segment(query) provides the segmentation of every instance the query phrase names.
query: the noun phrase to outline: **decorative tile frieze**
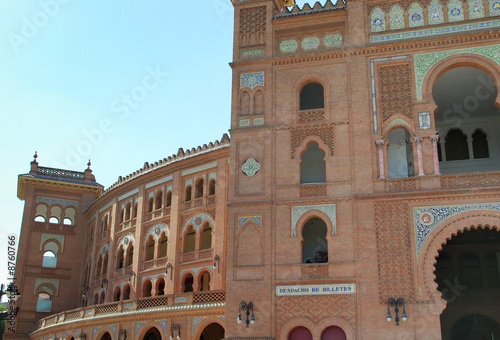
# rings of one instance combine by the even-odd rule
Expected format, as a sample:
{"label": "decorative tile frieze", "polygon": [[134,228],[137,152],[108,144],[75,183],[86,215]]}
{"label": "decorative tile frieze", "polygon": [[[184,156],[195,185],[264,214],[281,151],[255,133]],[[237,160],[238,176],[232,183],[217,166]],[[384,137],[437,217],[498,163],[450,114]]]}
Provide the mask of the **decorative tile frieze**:
{"label": "decorative tile frieze", "polygon": [[246,127],[250,126],[250,119],[242,119],[240,120],[239,121],[239,126],[242,127]]}
{"label": "decorative tile frieze", "polygon": [[477,19],[484,18],[485,16],[485,11],[484,7],[483,2],[482,0],[468,0],[468,11],[469,19]]}
{"label": "decorative tile frieze", "polygon": [[385,14],[381,9],[377,7],[373,11],[371,15],[371,31],[375,33],[377,32],[381,32],[386,30],[385,23]]}
{"label": "decorative tile frieze", "polygon": [[263,125],[264,123],[264,118],[254,118],[253,121],[253,125],[256,126]]}
{"label": "decorative tile frieze", "polygon": [[290,53],[296,51],[298,47],[298,43],[296,40],[292,39],[290,40],[285,40],[280,43],[280,51],[284,53]]}
{"label": "decorative tile frieze", "polygon": [[416,2],[411,5],[411,6],[408,12],[409,14],[409,27],[414,28],[412,27],[417,27],[424,26],[424,18],[423,9],[420,5],[420,4]]}
{"label": "decorative tile frieze", "polygon": [[498,0],[489,0],[489,12],[490,16],[499,16],[500,14],[500,1]]}
{"label": "decorative tile frieze", "polygon": [[424,244],[434,229],[446,220],[451,218],[461,213],[473,211],[491,211],[500,212],[500,203],[482,203],[480,204],[471,204],[459,205],[443,206],[417,207],[413,208],[413,217],[415,233],[416,259],[418,260]]}
{"label": "decorative tile frieze", "polygon": [[238,228],[241,228],[245,223],[249,221],[253,221],[255,223],[260,226],[262,226],[262,216],[245,216],[243,217],[238,217]]}
{"label": "decorative tile frieze", "polygon": [[328,34],[330,35],[326,35],[323,39],[323,45],[326,47],[338,47],[342,45],[342,38],[341,34]]}
{"label": "decorative tile frieze", "polygon": [[396,4],[392,8],[389,14],[390,20],[390,29],[392,30],[401,29],[405,28],[404,11],[400,6]]}
{"label": "decorative tile frieze", "polygon": [[464,19],[464,14],[463,5],[461,1],[459,0],[451,0],[448,4],[448,21],[450,22],[463,21]]}
{"label": "decorative tile frieze", "polygon": [[265,49],[263,48],[257,48],[259,49],[243,50],[241,52],[241,57],[245,57],[258,56],[265,55]]}
{"label": "decorative tile frieze", "polygon": [[301,45],[302,49],[306,50],[310,50],[318,48],[320,44],[320,42],[319,38],[315,37],[306,37],[308,38],[304,38],[301,42]]}
{"label": "decorative tile frieze", "polygon": [[335,204],[326,204],[324,205],[319,205],[297,206],[292,206],[291,211],[291,233],[292,237],[296,237],[296,225],[301,216],[307,212],[313,210],[317,210],[322,212],[326,214],[329,218],[333,226],[332,235],[336,235],[336,208]]}
{"label": "decorative tile frieze", "polygon": [[70,206],[71,205],[77,207],[78,207],[78,201],[67,200],[50,198],[42,197],[37,197],[37,203],[43,202],[48,204],[49,205],[55,204],[59,204],[64,207]]}

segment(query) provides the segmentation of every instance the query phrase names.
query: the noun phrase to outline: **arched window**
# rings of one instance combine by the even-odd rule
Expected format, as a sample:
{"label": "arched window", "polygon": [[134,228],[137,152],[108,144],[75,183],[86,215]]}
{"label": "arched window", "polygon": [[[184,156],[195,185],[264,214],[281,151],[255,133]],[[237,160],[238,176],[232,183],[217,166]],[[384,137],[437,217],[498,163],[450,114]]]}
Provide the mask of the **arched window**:
{"label": "arched window", "polygon": [[448,131],[448,132],[445,138],[445,147],[446,159],[447,161],[460,160],[465,160],[470,158],[467,137],[460,129],[452,129]]}
{"label": "arched window", "polygon": [[39,312],[50,312],[51,310],[52,302],[51,289],[48,287],[42,287],[38,295],[37,302],[36,311]]}
{"label": "arched window", "polygon": [[160,209],[162,206],[162,200],[163,194],[162,190],[159,190],[156,194],[156,200],[155,209]]}
{"label": "arched window", "polygon": [[42,263],[42,267],[49,268],[56,268],[57,266],[57,262],[58,246],[56,243],[51,241],[52,242],[47,242],[44,246],[44,250]]}
{"label": "arched window", "polygon": [[49,222],[50,223],[55,224],[59,224],[59,220],[55,217],[50,217]]}
{"label": "arched window", "polygon": [[210,180],[209,185],[209,196],[215,195],[215,179],[211,179],[213,180]]}
{"label": "arched window", "polygon": [[410,133],[406,130],[402,128],[398,128],[390,132],[388,137],[389,143],[387,150],[389,177],[392,178],[405,177],[414,176],[413,148],[410,139]]}
{"label": "arched window", "polygon": [[102,257],[100,256],[97,263],[96,274],[96,276],[100,276],[101,275],[102,267]]}
{"label": "arched window", "polygon": [[99,295],[96,293],[94,296],[94,305],[97,305],[99,302]]}
{"label": "arched window", "polygon": [[170,191],[168,191],[166,197],[166,207],[170,207],[171,206],[172,198],[172,192]]}
{"label": "arched window", "polygon": [[60,223],[62,215],[62,211],[61,207],[53,205],[53,206],[50,207],[50,214],[49,223],[58,224]]}
{"label": "arched window", "polygon": [[47,206],[43,204],[39,204],[38,206],[37,204],[35,215],[35,221],[40,222],[46,222],[47,216]]}
{"label": "arched window", "polygon": [[185,200],[186,202],[191,201],[191,187],[192,186],[188,185],[185,190]]}
{"label": "arched window", "polygon": [[118,287],[117,286],[113,295],[113,301],[120,301],[121,294],[121,290],[119,286]]}
{"label": "arched window", "polygon": [[125,214],[125,210],[123,209],[121,209],[120,214],[120,223],[123,223],[125,218],[124,219]]}
{"label": "arched window", "polygon": [[204,182],[202,178],[200,178],[196,183],[195,199],[196,198],[204,197],[203,196],[203,190]]}
{"label": "arched window", "polygon": [[482,288],[482,281],[480,261],[476,254],[470,253],[462,253],[459,258],[459,283],[468,287],[469,288]]}
{"label": "arched window", "polygon": [[45,217],[41,216],[36,216],[35,218],[35,222],[45,222]]}
{"label": "arched window", "polygon": [[154,259],[155,241],[152,235],[148,238],[148,240],[146,244],[146,261],[152,260]]}
{"label": "arched window", "polygon": [[183,292],[193,292],[193,284],[194,280],[192,275],[190,274],[188,274],[185,278],[183,284]]}
{"label": "arched window", "polygon": [[477,129],[472,135],[472,143],[474,159],[489,158],[489,151],[487,137],[486,133],[484,133],[481,129]]}
{"label": "arched window", "polygon": [[149,329],[144,336],[143,340],[162,340],[161,335],[158,330],[154,327],[153,327]]}
{"label": "arched window", "polygon": [[195,243],[196,233],[192,226],[189,226],[189,228],[186,235],[185,246],[185,252],[191,252],[195,251]]}
{"label": "arched window", "polygon": [[199,288],[200,286],[200,291],[209,291],[210,289],[210,274],[207,272],[203,272],[200,277]]}
{"label": "arched window", "polygon": [[324,151],[320,149],[318,143],[312,143],[307,147],[307,151],[301,155],[301,163],[300,168],[301,184],[312,183],[324,183],[326,180],[326,164],[324,159],[325,155]]}
{"label": "arched window", "polygon": [[130,286],[128,285],[126,285],[124,289],[123,296],[123,300],[127,300],[130,299]]}
{"label": "arched window", "polygon": [[208,223],[207,222],[204,226],[202,233],[202,245],[201,249],[210,249],[212,246],[212,229]]}
{"label": "arched window", "polygon": [[159,278],[157,282],[156,291],[158,296],[162,296],[165,295],[165,280],[163,278]]}
{"label": "arched window", "polygon": [[121,247],[120,248],[117,255],[117,268],[123,268],[124,262],[124,249],[125,248]]}
{"label": "arched window", "polygon": [[126,206],[125,213],[125,220],[130,220],[131,216],[131,204],[129,201]]}
{"label": "arched window", "polygon": [[143,285],[143,297],[150,297],[152,293],[152,284],[150,280],[146,280]]}
{"label": "arched window", "polygon": [[127,252],[126,266],[128,266],[132,265],[133,259],[134,246],[132,244],[128,247]]}
{"label": "arched window", "polygon": [[102,291],[100,295],[100,299],[99,303],[102,304],[105,302],[105,291]]}
{"label": "arched window", "polygon": [[168,239],[165,233],[162,233],[162,235],[159,241],[160,250],[159,255],[160,258],[166,257],[167,256],[168,240]]}
{"label": "arched window", "polygon": [[250,114],[250,97],[248,93],[246,92],[242,92],[240,95],[240,113],[241,115],[245,115]]}
{"label": "arched window", "polygon": [[324,263],[328,262],[328,244],[326,238],[327,231],[327,227],[325,222],[319,218],[312,218],[305,223],[302,231],[303,241],[303,263]]}
{"label": "arched window", "polygon": [[264,96],[262,92],[263,91],[258,90],[255,92],[254,99],[254,114],[260,114],[264,113]]}
{"label": "arched window", "polygon": [[288,340],[313,340],[313,338],[311,333],[308,328],[302,327],[297,327],[293,329],[292,330],[288,336]]}
{"label": "arched window", "polygon": [[136,218],[137,217],[138,205],[139,204],[135,203],[134,206],[132,218]]}
{"label": "arched window", "polygon": [[70,207],[69,207],[64,210],[65,217],[63,221],[63,224],[68,225],[73,225],[75,220],[76,212],[74,208]]}
{"label": "arched window", "polygon": [[313,109],[324,108],[324,89],[322,85],[318,83],[309,83],[303,87],[300,93],[300,110],[306,110]]}
{"label": "arched window", "polygon": [[104,257],[102,270],[102,274],[106,274],[107,270],[108,262],[108,252],[106,252]]}
{"label": "arched window", "polygon": [[73,221],[69,218],[64,218],[63,223],[65,225],[73,225]]}
{"label": "arched window", "polygon": [[486,274],[488,282],[488,286],[491,288],[496,288],[500,287],[500,252],[492,252],[486,255],[485,262]]}
{"label": "arched window", "polygon": [[149,197],[148,206],[148,213],[152,212],[153,211],[154,201],[152,197],[150,199]]}
{"label": "arched window", "polygon": [[441,291],[445,290],[450,285],[455,284],[455,276],[453,260],[449,254],[440,250],[438,258],[439,259],[436,265],[436,281],[438,284],[438,290]]}

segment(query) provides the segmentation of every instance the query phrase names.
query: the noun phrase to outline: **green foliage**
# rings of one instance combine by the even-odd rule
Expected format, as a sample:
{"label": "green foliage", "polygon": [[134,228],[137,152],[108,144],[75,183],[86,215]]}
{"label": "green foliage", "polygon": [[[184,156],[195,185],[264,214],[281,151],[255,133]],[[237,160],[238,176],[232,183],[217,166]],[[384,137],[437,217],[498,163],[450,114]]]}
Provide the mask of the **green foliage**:
{"label": "green foliage", "polygon": [[[5,329],[6,324],[6,320],[1,320],[0,323],[0,340],[3,340],[3,336]],[[5,306],[1,305],[0,306],[0,312],[7,311],[7,308]]]}

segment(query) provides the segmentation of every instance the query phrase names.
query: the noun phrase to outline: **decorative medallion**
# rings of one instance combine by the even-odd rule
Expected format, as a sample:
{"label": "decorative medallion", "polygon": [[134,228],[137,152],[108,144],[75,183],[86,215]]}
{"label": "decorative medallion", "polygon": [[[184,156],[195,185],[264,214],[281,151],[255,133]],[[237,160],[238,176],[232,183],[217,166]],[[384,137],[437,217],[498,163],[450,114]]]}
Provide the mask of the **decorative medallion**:
{"label": "decorative medallion", "polygon": [[408,12],[409,12],[409,18],[410,16],[409,25],[411,27],[419,27],[424,25],[423,14],[423,10],[419,3],[413,3],[410,8]]}
{"label": "decorative medallion", "polygon": [[200,225],[202,221],[203,220],[199,217],[198,216],[195,220],[195,224],[198,225]]}
{"label": "decorative medallion", "polygon": [[325,47],[339,47],[342,43],[342,36],[339,34],[332,34],[330,35],[326,35],[323,40],[323,43]]}
{"label": "decorative medallion", "polygon": [[240,77],[240,88],[247,87],[251,89],[255,88],[257,86],[264,86],[264,72],[255,72],[253,73],[249,73],[241,74]]}
{"label": "decorative medallion", "polygon": [[155,234],[158,235],[159,235],[160,231],[160,228],[156,227],[158,228],[155,228]]}
{"label": "decorative medallion", "polygon": [[260,170],[261,166],[259,162],[253,158],[250,158],[243,163],[241,168],[244,173],[248,176],[251,177],[253,176]]}
{"label": "decorative medallion", "polygon": [[385,14],[381,9],[377,7],[377,9],[376,7],[371,15],[371,31],[375,33],[376,32],[380,32],[385,31]]}
{"label": "decorative medallion", "polygon": [[434,24],[439,24],[444,23],[443,7],[438,0],[432,0],[430,6],[428,7],[429,23],[429,24],[433,25]]}
{"label": "decorative medallion", "polygon": [[125,237],[124,242],[127,246],[129,242],[129,240],[130,239],[126,238]]}
{"label": "decorative medallion", "polygon": [[484,8],[483,1],[479,0],[469,0],[468,3],[469,19],[475,19],[484,18],[485,16],[485,12]]}
{"label": "decorative medallion", "polygon": [[280,43],[280,51],[284,53],[288,53],[293,52],[298,48],[298,44],[296,40],[285,40]]}
{"label": "decorative medallion", "polygon": [[389,14],[390,18],[390,29],[392,30],[401,29],[405,28],[404,15],[404,10],[398,5],[394,5],[391,10]]}
{"label": "decorative medallion", "polygon": [[418,114],[419,120],[419,128],[422,130],[430,129],[431,127],[431,121],[430,112],[421,112]]}
{"label": "decorative medallion", "polygon": [[499,16],[500,14],[500,1],[496,0],[489,0],[490,8],[490,16]]}
{"label": "decorative medallion", "polygon": [[451,0],[448,5],[448,21],[450,22],[463,21],[464,19],[463,3],[459,0]]}
{"label": "decorative medallion", "polygon": [[319,38],[315,37],[308,37],[304,39],[303,39],[301,43],[301,45],[302,49],[307,50],[315,49],[319,47],[320,43],[320,42]]}

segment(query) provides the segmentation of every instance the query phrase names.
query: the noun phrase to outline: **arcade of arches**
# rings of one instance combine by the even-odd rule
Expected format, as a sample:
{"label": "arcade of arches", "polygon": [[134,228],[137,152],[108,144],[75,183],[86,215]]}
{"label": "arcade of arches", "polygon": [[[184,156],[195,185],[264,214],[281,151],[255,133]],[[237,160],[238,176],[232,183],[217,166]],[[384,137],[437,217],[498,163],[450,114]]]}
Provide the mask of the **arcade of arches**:
{"label": "arcade of arches", "polygon": [[487,228],[480,228],[463,231],[452,237],[443,247],[439,253],[435,266],[436,281],[442,297],[447,303],[445,309],[441,315],[442,339],[458,340],[475,339],[500,339],[500,325],[493,320],[500,312],[500,231]]}

